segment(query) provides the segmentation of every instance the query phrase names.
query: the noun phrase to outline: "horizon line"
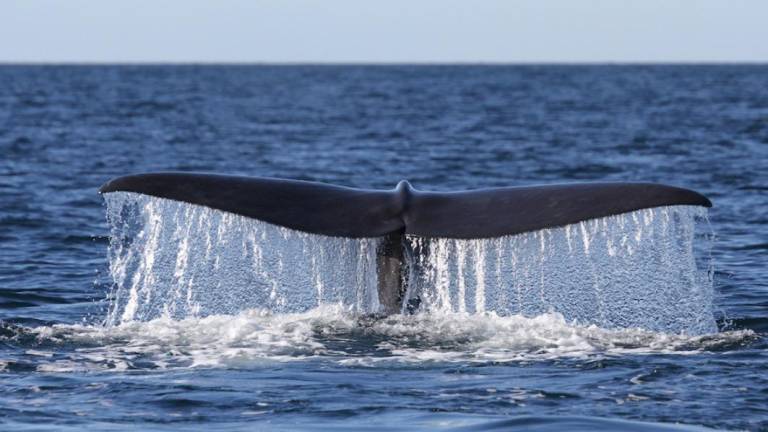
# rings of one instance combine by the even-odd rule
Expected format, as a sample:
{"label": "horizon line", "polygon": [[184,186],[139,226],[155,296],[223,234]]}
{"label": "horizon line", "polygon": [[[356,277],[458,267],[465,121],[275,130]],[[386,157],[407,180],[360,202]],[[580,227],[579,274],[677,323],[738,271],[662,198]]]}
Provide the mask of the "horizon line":
{"label": "horizon line", "polygon": [[768,60],[679,60],[673,61],[641,60],[619,61],[600,60],[596,61],[561,61],[557,60],[531,61],[206,61],[193,60],[173,61],[47,61],[42,60],[28,61],[16,61],[0,60],[0,66],[636,66],[700,66],[755,65],[768,65]]}

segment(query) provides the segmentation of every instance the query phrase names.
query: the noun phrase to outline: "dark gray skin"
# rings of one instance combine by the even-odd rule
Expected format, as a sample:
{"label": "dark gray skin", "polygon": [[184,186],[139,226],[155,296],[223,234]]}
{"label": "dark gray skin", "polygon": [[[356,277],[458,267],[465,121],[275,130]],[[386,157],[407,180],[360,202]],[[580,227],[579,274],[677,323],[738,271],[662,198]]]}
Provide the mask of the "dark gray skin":
{"label": "dark gray skin", "polygon": [[205,206],[300,231],[329,236],[354,238],[384,237],[378,258],[379,298],[387,314],[401,311],[404,289],[403,274],[404,235],[463,239],[491,238],[562,226],[583,221],[649,208],[673,205],[691,205],[711,207],[711,201],[693,190],[651,183],[583,183],[494,188],[455,192],[428,192],[416,190],[406,181],[401,181],[395,189],[386,191],[358,189],[306,181],[193,173],[150,173],[115,178],[101,187],[100,193],[133,192]]}

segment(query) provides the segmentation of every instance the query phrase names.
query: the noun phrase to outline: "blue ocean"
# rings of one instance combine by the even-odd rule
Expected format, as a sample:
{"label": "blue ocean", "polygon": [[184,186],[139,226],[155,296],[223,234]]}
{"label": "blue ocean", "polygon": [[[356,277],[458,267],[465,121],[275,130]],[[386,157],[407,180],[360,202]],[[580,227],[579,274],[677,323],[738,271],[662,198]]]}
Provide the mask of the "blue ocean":
{"label": "blue ocean", "polygon": [[[759,65],[284,65],[2,65],[0,77],[0,430],[147,430],[348,430],[545,431],[768,430],[768,66]],[[204,207],[132,193],[98,194],[100,185],[121,175],[157,171],[203,172],[309,180],[359,188],[390,189],[405,178],[419,190],[448,191],[503,186],[605,181],[657,182],[696,190],[713,200],[713,208],[671,205],[537,231],[485,240],[407,239],[421,253],[411,279],[423,302],[419,309],[389,316],[381,314],[376,295],[376,239],[350,239],[306,234]]]}

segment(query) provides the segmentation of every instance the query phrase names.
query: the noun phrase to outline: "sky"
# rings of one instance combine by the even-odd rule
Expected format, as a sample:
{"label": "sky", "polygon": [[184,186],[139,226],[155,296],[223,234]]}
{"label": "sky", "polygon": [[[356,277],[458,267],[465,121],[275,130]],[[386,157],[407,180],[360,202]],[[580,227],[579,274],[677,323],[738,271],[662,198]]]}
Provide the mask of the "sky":
{"label": "sky", "polygon": [[0,0],[0,62],[93,63],[173,62],[300,63],[427,63],[652,62],[768,62],[768,0],[757,0],[305,0]]}

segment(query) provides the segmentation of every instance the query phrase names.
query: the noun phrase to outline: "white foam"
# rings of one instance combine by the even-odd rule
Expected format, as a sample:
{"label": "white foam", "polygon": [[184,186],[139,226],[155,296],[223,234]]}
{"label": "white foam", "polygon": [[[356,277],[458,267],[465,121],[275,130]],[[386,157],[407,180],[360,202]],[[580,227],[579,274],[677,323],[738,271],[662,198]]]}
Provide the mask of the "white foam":
{"label": "white foam", "polygon": [[593,325],[585,326],[569,324],[561,314],[551,313],[529,318],[517,315],[504,317],[491,313],[432,312],[413,315],[394,315],[383,318],[364,317],[340,305],[326,305],[301,313],[275,313],[261,309],[250,309],[234,315],[216,315],[176,320],[165,317],[145,322],[135,321],[114,326],[59,325],[34,329],[39,339],[77,345],[77,349],[65,358],[40,356],[38,370],[51,372],[167,368],[250,368],[283,362],[302,361],[325,361],[344,366],[383,367],[393,364],[415,364],[427,362],[505,362],[536,361],[563,358],[582,358],[660,353],[689,354],[711,349],[725,349],[755,336],[751,331],[727,332],[704,336],[690,336],[652,332],[639,329],[607,330]]}

